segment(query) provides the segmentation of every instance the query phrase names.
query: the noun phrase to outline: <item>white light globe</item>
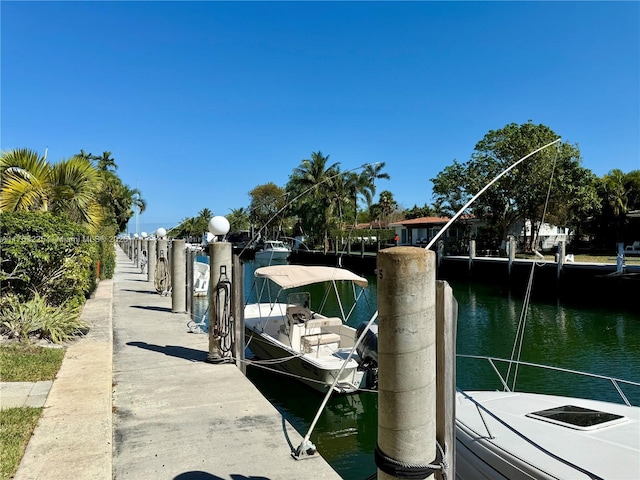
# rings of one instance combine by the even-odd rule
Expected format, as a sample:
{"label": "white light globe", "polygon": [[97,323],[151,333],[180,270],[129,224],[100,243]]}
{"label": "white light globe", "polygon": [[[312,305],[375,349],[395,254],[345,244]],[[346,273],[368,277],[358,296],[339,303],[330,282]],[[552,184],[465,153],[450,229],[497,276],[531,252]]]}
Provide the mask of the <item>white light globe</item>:
{"label": "white light globe", "polygon": [[225,217],[221,216],[215,216],[210,219],[208,226],[210,232],[214,235],[226,235],[230,228],[229,222]]}
{"label": "white light globe", "polygon": [[148,237],[148,236],[147,232],[142,232],[141,235],[142,238],[144,239]]}
{"label": "white light globe", "polygon": [[136,232],[134,235],[135,240],[136,239],[138,238],[138,234]]}
{"label": "white light globe", "polygon": [[161,227],[156,230],[156,236],[161,239],[165,237],[167,232],[165,231],[167,230]]}

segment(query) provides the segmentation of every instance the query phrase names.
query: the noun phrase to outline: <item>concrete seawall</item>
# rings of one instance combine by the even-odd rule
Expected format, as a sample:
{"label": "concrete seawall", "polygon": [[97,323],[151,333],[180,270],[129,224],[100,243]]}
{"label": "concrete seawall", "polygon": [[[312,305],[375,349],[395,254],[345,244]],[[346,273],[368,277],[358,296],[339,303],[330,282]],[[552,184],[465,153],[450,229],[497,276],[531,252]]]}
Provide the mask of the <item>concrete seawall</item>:
{"label": "concrete seawall", "polygon": [[[579,299],[583,304],[633,306],[637,305],[636,295],[640,288],[640,264],[626,265],[624,276],[616,274],[615,258],[612,263],[565,263],[559,275],[556,261],[535,261],[536,267],[533,290],[534,294],[545,298]],[[470,264],[468,256],[444,256],[437,268],[437,276],[438,280],[488,283],[498,285],[516,292],[523,292],[527,285],[534,260],[515,259],[510,272],[507,258],[495,257],[476,257]],[[376,253],[368,253],[361,255],[355,252],[350,255],[309,251],[299,251],[292,254],[291,259],[292,263],[328,265],[332,266],[341,265],[360,274],[374,275],[376,267]]]}

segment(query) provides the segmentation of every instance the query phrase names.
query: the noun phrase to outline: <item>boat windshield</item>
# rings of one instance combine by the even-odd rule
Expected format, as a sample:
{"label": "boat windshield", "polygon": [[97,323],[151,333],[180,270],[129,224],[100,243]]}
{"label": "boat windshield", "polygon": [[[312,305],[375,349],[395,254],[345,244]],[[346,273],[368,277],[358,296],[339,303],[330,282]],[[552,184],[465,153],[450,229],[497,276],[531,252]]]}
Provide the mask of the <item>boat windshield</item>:
{"label": "boat windshield", "polygon": [[310,308],[311,303],[310,302],[310,292],[296,292],[290,293],[287,297],[287,301],[288,305],[303,306],[301,307]]}

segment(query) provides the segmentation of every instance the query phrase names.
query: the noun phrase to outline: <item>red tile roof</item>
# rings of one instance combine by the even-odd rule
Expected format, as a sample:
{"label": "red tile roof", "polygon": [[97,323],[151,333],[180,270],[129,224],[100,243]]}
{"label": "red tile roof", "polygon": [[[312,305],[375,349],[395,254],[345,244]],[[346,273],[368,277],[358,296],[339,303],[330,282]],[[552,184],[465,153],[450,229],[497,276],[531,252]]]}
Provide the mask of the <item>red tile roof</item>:
{"label": "red tile roof", "polygon": [[432,225],[445,224],[451,219],[447,217],[419,217],[421,218],[409,219],[391,223],[389,226],[393,226],[400,225],[404,226],[417,225]]}

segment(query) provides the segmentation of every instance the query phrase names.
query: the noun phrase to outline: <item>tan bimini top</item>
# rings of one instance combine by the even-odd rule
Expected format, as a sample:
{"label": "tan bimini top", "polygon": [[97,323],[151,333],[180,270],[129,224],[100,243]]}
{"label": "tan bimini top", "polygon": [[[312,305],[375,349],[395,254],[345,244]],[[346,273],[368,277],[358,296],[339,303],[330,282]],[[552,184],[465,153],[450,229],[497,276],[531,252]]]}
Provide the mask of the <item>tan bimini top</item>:
{"label": "tan bimini top", "polygon": [[337,281],[351,281],[363,288],[367,287],[368,283],[367,279],[357,275],[354,273],[342,268],[322,266],[288,265],[275,265],[258,268],[255,272],[255,278],[268,278],[284,289],[288,289],[317,283]]}

